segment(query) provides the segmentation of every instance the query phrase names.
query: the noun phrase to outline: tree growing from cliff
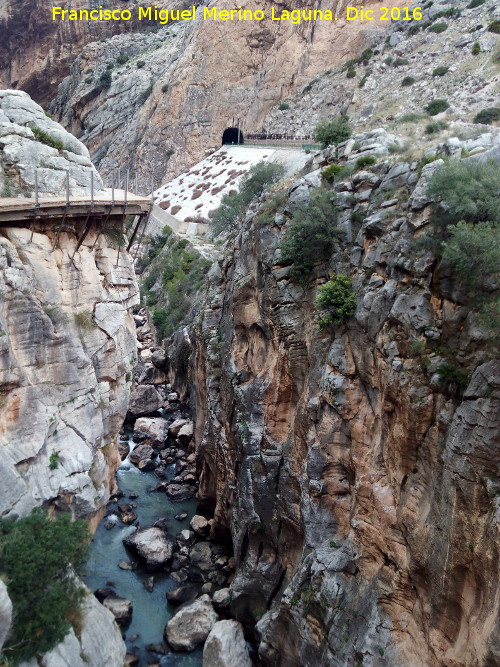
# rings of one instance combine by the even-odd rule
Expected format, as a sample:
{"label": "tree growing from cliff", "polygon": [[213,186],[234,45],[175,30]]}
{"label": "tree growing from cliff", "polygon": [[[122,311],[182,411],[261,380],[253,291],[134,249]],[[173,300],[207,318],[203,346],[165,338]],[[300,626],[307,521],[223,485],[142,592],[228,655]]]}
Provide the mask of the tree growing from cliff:
{"label": "tree growing from cliff", "polygon": [[236,228],[243,213],[251,201],[261,196],[263,192],[283,177],[284,173],[284,167],[277,163],[261,161],[250,168],[245,177],[241,180],[238,192],[234,192],[223,196],[219,207],[211,216],[211,223],[214,236],[218,235],[224,231]]}
{"label": "tree growing from cliff", "polygon": [[339,273],[326,283],[321,286],[316,300],[316,304],[324,313],[320,320],[320,328],[326,328],[334,324],[339,324],[351,317],[355,313],[356,301],[352,286],[351,277]]}
{"label": "tree growing from cliff", "polygon": [[317,188],[312,194],[309,202],[298,206],[294,211],[292,220],[285,233],[283,242],[281,246],[281,261],[285,264],[292,264],[291,277],[299,282],[304,282],[313,269],[315,264],[320,261],[328,261],[339,239],[337,224],[338,211],[335,202],[335,194],[323,188]]}
{"label": "tree growing from cliff", "polygon": [[85,522],[81,520],[72,521],[69,515],[59,516],[55,522],[49,519],[46,511],[38,508],[29,516],[15,521],[9,520],[0,520],[0,572],[7,585],[9,595],[12,601],[14,610],[14,622],[10,637],[3,650],[6,657],[15,663],[30,659],[38,654],[47,652],[64,639],[70,628],[70,617],[76,614],[84,595],[84,591],[73,573],[86,561],[90,536]]}
{"label": "tree growing from cliff", "polygon": [[428,244],[449,269],[454,279],[464,287],[472,308],[478,312],[479,318],[485,329],[492,332],[497,331],[500,306],[498,295],[498,283],[500,276],[500,182],[498,175],[498,165],[493,161],[481,162],[472,160],[449,163],[436,170],[429,183],[428,192],[437,202],[434,209],[433,228],[427,238]]}
{"label": "tree growing from cliff", "polygon": [[349,122],[349,118],[344,115],[340,115],[329,121],[319,121],[315,127],[313,136],[314,136],[315,141],[321,142],[323,149],[331,145],[335,145],[347,140],[351,135],[352,131]]}

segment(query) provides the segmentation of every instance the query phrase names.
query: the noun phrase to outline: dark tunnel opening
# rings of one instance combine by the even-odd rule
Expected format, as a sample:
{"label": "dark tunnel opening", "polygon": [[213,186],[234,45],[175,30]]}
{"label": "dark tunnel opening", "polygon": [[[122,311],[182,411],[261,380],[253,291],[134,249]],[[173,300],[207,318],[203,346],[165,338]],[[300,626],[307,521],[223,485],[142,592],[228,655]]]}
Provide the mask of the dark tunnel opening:
{"label": "dark tunnel opening", "polygon": [[222,138],[222,144],[244,144],[244,139],[243,134],[239,128],[230,127],[224,130]]}

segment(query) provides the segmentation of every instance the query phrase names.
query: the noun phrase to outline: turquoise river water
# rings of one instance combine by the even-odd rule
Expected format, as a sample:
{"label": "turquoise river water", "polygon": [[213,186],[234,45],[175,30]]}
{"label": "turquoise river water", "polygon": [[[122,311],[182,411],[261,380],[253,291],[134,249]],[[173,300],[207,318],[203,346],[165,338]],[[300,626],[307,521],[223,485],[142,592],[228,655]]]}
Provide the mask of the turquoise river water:
{"label": "turquoise river water", "polygon": [[[176,610],[166,601],[166,592],[180,586],[167,572],[162,571],[153,574],[155,581],[153,591],[148,593],[143,582],[151,575],[138,568],[134,570],[123,570],[118,567],[119,562],[133,560],[122,543],[123,538],[136,529],[121,523],[116,503],[109,506],[110,510],[116,509],[116,514],[106,517],[99,526],[92,541],[91,550],[84,581],[92,591],[105,586],[112,586],[119,596],[129,599],[133,605],[132,621],[123,631],[129,652],[139,656],[141,667],[155,663],[165,667],[200,667],[202,663],[202,649],[187,653],[172,652],[163,656],[147,651],[147,644],[157,644],[162,641],[165,625]],[[118,486],[123,495],[118,502],[138,504],[135,509],[140,527],[148,527],[161,518],[167,518],[169,531],[172,535],[189,526],[190,519],[195,513],[196,499],[173,504],[163,492],[150,492],[160,480],[151,472],[142,472],[126,459],[118,469],[116,474]],[[183,521],[177,521],[174,516],[187,511],[188,517]],[[167,479],[174,477],[174,465],[167,467]],[[107,530],[104,524],[111,519],[117,522],[111,530]],[[137,498],[129,500],[129,494],[138,494]],[[136,639],[129,641],[136,634]]]}

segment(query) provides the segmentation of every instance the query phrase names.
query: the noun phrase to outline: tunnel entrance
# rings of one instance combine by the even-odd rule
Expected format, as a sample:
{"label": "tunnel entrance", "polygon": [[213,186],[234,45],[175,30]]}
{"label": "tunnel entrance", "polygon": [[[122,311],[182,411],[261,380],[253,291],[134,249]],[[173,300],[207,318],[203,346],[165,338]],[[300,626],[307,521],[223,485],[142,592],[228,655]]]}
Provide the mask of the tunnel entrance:
{"label": "tunnel entrance", "polygon": [[229,144],[244,144],[244,139],[242,131],[238,128],[232,127],[224,130],[222,138],[222,145]]}

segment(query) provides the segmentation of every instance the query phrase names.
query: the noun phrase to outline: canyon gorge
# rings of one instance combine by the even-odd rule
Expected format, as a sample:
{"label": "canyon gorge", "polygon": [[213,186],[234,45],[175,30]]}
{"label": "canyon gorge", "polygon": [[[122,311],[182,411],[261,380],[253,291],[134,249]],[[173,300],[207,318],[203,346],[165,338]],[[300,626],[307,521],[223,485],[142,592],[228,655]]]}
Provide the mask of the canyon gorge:
{"label": "canyon gorge", "polygon": [[[50,516],[85,520],[94,538],[80,576],[86,587],[79,616],[62,642],[17,664],[8,655],[16,614],[11,581],[3,575],[0,545],[0,665],[38,667],[178,665],[217,667],[490,667],[500,664],[499,509],[500,491],[498,313],[500,10],[492,0],[423,3],[421,22],[345,22],[341,4],[338,24],[281,22],[55,23],[39,0],[0,0],[0,441],[0,518],[7,527],[41,508]],[[152,213],[144,223],[123,211],[98,217],[94,205],[126,171]],[[67,186],[70,201],[91,201],[88,214],[38,219],[35,202],[63,197]],[[35,211],[28,223],[7,218],[14,201]],[[225,130],[237,128],[235,145],[220,147]],[[105,0],[102,7],[137,8],[138,3]],[[330,139],[318,139],[321,122],[335,126]],[[273,3],[247,1],[242,7],[269,11]],[[159,1],[160,9],[189,8],[188,3]],[[95,3],[78,0],[67,8],[93,8]],[[459,244],[468,232],[468,257]],[[322,2],[300,5],[325,10]]]}

